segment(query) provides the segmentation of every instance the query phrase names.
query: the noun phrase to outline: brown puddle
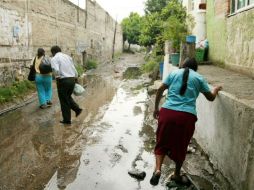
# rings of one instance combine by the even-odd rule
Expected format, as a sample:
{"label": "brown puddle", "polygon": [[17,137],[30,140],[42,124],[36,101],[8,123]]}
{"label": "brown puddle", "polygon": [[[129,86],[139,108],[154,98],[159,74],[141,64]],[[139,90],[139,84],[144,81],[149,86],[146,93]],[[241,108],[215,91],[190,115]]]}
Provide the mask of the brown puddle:
{"label": "brown puddle", "polygon": [[[76,167],[67,166],[71,171],[67,171],[62,175],[57,171],[50,180],[45,189],[52,190],[60,187],[63,189],[81,189],[85,187],[85,189],[96,189],[115,190],[124,189],[128,190],[133,189],[151,189],[152,187],[149,182],[153,168],[153,153],[144,151],[144,145],[143,141],[140,137],[140,132],[143,127],[144,115],[146,108],[145,103],[147,98],[147,94],[146,90],[142,89],[134,93],[124,85],[120,86],[104,114],[100,119],[90,124],[90,126],[83,131],[83,135],[87,140],[87,144],[83,148],[80,158],[80,165],[76,165],[77,169],[73,169]],[[135,168],[146,171],[147,175],[144,181],[138,181],[128,175],[128,170]],[[165,189],[165,187],[159,185],[156,189]],[[127,86],[132,85],[130,82]]]}

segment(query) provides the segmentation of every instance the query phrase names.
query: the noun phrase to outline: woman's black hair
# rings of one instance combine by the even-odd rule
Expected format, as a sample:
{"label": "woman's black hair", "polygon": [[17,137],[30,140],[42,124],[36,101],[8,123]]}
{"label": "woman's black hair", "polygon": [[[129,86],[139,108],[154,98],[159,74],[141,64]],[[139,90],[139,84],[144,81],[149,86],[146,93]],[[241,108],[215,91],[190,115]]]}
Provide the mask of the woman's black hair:
{"label": "woman's black hair", "polygon": [[182,67],[182,68],[186,68],[184,70],[182,81],[182,85],[180,89],[180,95],[182,95],[183,96],[187,88],[187,84],[189,75],[189,69],[191,69],[195,71],[197,71],[198,67],[197,62],[195,59],[196,58],[186,58]]}
{"label": "woman's black hair", "polygon": [[45,50],[42,48],[38,48],[37,53],[37,55],[39,58],[45,55]]}
{"label": "woman's black hair", "polygon": [[58,46],[52,46],[51,48],[51,52],[53,56],[57,53],[60,52],[61,52],[61,48]]}

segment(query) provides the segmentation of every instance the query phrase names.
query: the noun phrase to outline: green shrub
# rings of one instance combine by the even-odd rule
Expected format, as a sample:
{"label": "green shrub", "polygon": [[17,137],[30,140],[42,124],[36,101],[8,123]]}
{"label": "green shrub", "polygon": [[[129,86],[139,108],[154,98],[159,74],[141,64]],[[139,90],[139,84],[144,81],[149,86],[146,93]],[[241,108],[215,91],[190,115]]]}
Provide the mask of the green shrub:
{"label": "green shrub", "polygon": [[146,63],[143,65],[142,66],[142,71],[145,73],[149,73],[153,72],[156,68],[157,67],[159,67],[158,61],[157,63],[156,61],[152,59],[150,60]]}
{"label": "green shrub", "polygon": [[35,84],[29,81],[25,80],[23,81],[13,83],[13,85],[4,87],[0,87],[0,104],[1,104],[14,100],[14,98],[21,98],[23,97],[30,92],[35,90]]}
{"label": "green shrub", "polygon": [[88,61],[87,59],[86,65],[86,69],[88,69],[88,70],[97,68],[97,61],[93,59],[89,59]]}

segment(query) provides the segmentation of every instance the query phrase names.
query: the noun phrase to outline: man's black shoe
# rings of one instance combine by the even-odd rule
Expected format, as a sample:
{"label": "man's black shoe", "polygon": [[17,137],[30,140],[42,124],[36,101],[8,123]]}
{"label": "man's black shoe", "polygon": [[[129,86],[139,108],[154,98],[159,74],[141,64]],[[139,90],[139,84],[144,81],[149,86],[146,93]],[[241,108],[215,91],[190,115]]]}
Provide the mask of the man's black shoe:
{"label": "man's black shoe", "polygon": [[67,125],[71,125],[71,121],[62,121],[64,120],[60,121],[60,123]]}
{"label": "man's black shoe", "polygon": [[83,109],[78,109],[80,110],[76,111],[76,117],[78,117],[81,113]]}

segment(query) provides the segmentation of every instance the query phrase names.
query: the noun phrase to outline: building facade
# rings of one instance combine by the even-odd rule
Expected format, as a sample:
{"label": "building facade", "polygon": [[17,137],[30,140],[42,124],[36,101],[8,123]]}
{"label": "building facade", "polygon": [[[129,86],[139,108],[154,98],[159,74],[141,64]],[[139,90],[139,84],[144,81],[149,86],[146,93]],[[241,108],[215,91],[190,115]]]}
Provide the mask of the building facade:
{"label": "building facade", "polygon": [[207,26],[207,36],[209,43],[209,57],[215,64],[219,64],[223,65],[228,68],[248,75],[254,78],[254,31],[254,0],[207,0],[207,14],[206,18]]}
{"label": "building facade", "polygon": [[227,67],[227,68],[246,74],[251,77],[254,77],[254,12],[254,0],[183,0],[182,3],[186,8],[188,14],[192,15],[194,19],[195,25],[191,33],[197,37],[197,47],[200,41],[207,38],[209,42],[209,59],[215,64]]}
{"label": "building facade", "polygon": [[207,38],[206,31],[206,7],[203,7],[203,5],[206,5],[206,1],[204,0],[183,0],[182,3],[183,6],[186,7],[186,10],[188,14],[192,16],[194,22],[194,26],[192,30],[192,34],[196,36],[196,42],[197,44],[202,41],[203,41]]}

